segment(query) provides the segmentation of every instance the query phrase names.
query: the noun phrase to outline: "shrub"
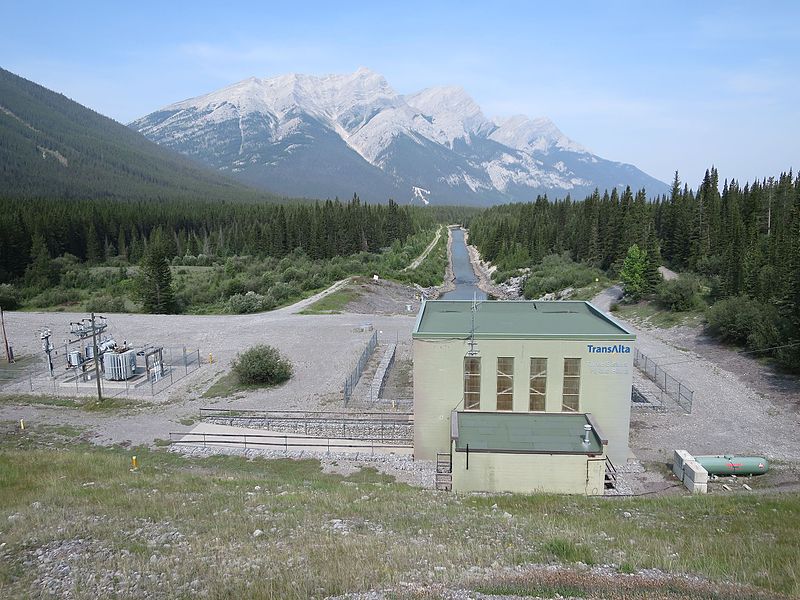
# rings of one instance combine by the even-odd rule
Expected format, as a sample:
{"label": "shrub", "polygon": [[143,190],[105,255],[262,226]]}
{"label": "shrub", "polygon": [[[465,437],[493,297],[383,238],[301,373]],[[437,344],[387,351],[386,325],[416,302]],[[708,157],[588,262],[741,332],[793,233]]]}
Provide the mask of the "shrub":
{"label": "shrub", "polygon": [[238,378],[240,383],[251,385],[275,385],[286,381],[292,377],[293,368],[289,360],[282,356],[276,348],[266,345],[257,345],[238,355],[232,364],[232,371]]}
{"label": "shrub", "polygon": [[238,278],[233,278],[223,282],[222,287],[222,293],[223,297],[231,297],[235,295],[243,295],[248,291],[245,282]]}
{"label": "shrub", "polygon": [[773,337],[772,332],[779,319],[776,308],[769,304],[760,302],[747,296],[733,296],[719,301],[706,311],[707,327],[710,333],[728,342],[762,348],[767,347],[763,342]]}
{"label": "shrub", "polygon": [[79,291],[74,289],[52,288],[37,295],[30,300],[29,304],[35,308],[47,308],[75,302],[81,300],[81,295]]}
{"label": "shrub", "polygon": [[297,288],[292,285],[282,282],[278,282],[270,287],[269,292],[277,304],[282,303],[291,297],[298,294]]}
{"label": "shrub", "polygon": [[249,290],[246,294],[236,294],[230,297],[226,303],[227,311],[234,314],[247,314],[266,311],[274,307],[275,303],[272,297],[259,294]]}
{"label": "shrub", "polygon": [[0,306],[4,310],[13,310],[19,307],[20,299],[19,292],[10,284],[0,284]]}
{"label": "shrub", "polygon": [[685,274],[676,279],[668,281],[664,281],[657,286],[656,291],[656,299],[663,306],[673,311],[687,311],[699,308],[702,304],[700,281],[693,275]]}
{"label": "shrub", "polygon": [[95,297],[88,300],[86,304],[86,312],[101,312],[118,313],[125,312],[126,309],[124,300],[121,298],[104,295],[104,296]]}
{"label": "shrub", "polygon": [[567,252],[562,254],[545,256],[539,264],[533,266],[524,286],[524,295],[528,298],[537,298],[547,293],[557,292],[569,287],[579,288],[588,286],[596,279],[604,276],[602,271],[589,265],[572,261]]}

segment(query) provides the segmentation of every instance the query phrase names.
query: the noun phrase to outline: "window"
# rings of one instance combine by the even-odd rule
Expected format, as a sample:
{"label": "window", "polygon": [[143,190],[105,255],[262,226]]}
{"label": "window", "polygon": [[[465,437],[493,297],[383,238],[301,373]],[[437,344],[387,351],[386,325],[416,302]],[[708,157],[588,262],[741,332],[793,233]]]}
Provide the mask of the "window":
{"label": "window", "polygon": [[497,405],[496,409],[499,411],[511,411],[513,408],[513,381],[514,361],[514,357],[497,357],[497,378],[496,382],[497,388]]}
{"label": "window", "polygon": [[546,406],[545,400],[546,396],[547,366],[547,358],[530,358],[530,384],[529,407],[529,411],[546,411]]}
{"label": "window", "polygon": [[464,405],[466,410],[480,410],[480,365],[481,361],[480,357],[465,357],[464,362]]}
{"label": "window", "polygon": [[564,358],[564,365],[563,389],[562,404],[562,411],[567,412],[578,412],[579,408],[579,400],[580,378],[581,359],[577,358]]}

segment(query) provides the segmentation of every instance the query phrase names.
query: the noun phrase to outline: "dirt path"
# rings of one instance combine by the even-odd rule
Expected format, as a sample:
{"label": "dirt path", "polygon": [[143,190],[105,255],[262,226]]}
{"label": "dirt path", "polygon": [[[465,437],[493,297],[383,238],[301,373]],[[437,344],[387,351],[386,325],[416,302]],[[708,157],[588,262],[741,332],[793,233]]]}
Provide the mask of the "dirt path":
{"label": "dirt path", "polygon": [[425,249],[410,265],[403,269],[405,271],[411,270],[415,270],[425,259],[437,244],[441,236],[442,226],[437,231],[433,240]]}
{"label": "dirt path", "polygon": [[612,304],[620,300],[623,296],[623,291],[620,285],[615,285],[604,290],[592,299],[592,304],[596,307],[605,312],[609,312]]}
{"label": "dirt path", "polygon": [[352,281],[355,277],[349,277],[338,281],[333,284],[326,289],[291,305],[271,311],[269,314],[276,314],[280,315],[289,314],[297,314],[309,306],[321,299],[340,289]]}
{"label": "dirt path", "polygon": [[[755,454],[792,463],[800,462],[800,446],[797,442],[796,433],[800,421],[796,407],[800,399],[800,388],[795,377],[793,389],[784,384],[782,392],[763,393],[741,376],[743,363],[766,376],[770,369],[753,359],[717,344],[692,343],[697,337],[697,332],[686,328],[644,330],[622,320],[637,336],[636,347],[664,368],[667,373],[684,382],[694,391],[692,413],[687,415],[678,410],[664,413],[633,413],[631,426],[631,448],[641,460],[669,462],[673,449],[685,449],[694,454]],[[599,295],[592,302],[605,308],[619,292],[612,287]]]}

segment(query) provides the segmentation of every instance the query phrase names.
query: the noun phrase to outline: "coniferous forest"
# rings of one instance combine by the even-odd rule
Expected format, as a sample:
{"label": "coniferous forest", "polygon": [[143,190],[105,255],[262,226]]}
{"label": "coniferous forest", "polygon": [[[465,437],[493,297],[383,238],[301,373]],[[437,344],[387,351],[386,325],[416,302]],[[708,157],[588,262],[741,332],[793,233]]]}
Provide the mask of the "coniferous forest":
{"label": "coniferous forest", "polygon": [[[366,205],[355,194],[351,202],[275,203],[134,200],[126,201],[86,200],[0,200],[0,305],[7,309],[18,307],[103,311],[112,312],[139,310],[158,312],[255,312],[272,308],[306,295],[346,276],[379,273],[405,280],[410,274],[401,271],[429,242],[439,219],[451,220],[469,212],[447,207],[434,210],[400,206],[391,201],[386,205]],[[169,276],[165,265],[173,265],[175,299],[155,310],[142,289],[149,270]],[[415,281],[429,286],[442,279],[443,267],[434,273],[428,268],[414,271]]]}
{"label": "coniferous forest", "polygon": [[428,225],[433,222],[428,215],[391,202],[387,205],[362,205],[357,196],[349,202],[329,201],[313,204],[287,204],[172,201],[167,202],[146,200],[129,202],[44,200],[0,201],[0,230],[5,233],[0,239],[0,283],[11,281],[23,276],[28,268],[44,250],[52,259],[69,253],[80,261],[99,263],[113,256],[124,256],[131,264],[139,261],[149,240],[155,235],[162,234],[167,245],[169,258],[202,255],[221,257],[240,255],[283,257],[299,247],[312,259],[322,259],[380,249],[415,232],[423,222]]}
{"label": "coniferous forest", "polygon": [[800,265],[800,177],[789,172],[773,178],[742,185],[736,181],[719,181],[718,170],[711,168],[695,191],[680,182],[677,172],[670,195],[648,201],[645,191],[596,192],[583,201],[538,199],[534,202],[489,208],[471,221],[470,236],[486,259],[496,264],[501,278],[540,262],[545,256],[568,252],[572,258],[619,276],[632,245],[644,250],[645,272],[663,264],[680,273],[682,282],[656,288],[653,280],[649,290],[669,295],[680,285],[703,296],[711,306],[706,313],[709,331],[726,341],[745,345],[750,349],[774,355],[784,366],[800,370]]}

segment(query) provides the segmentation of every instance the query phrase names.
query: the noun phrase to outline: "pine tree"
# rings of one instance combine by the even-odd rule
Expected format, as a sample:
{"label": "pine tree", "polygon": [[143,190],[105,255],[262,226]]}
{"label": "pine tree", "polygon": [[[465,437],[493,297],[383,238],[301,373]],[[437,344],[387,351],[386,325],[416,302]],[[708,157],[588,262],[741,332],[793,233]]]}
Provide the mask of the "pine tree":
{"label": "pine tree", "polygon": [[42,291],[54,283],[56,274],[52,266],[48,249],[45,242],[44,236],[37,231],[33,236],[31,248],[31,262],[28,266],[25,273],[26,284]]}
{"label": "pine tree", "polygon": [[650,292],[654,291],[657,285],[664,280],[659,270],[662,260],[659,244],[654,234],[648,243],[646,254],[646,264],[644,276],[646,283],[646,292]]}
{"label": "pine tree", "polygon": [[144,312],[159,314],[167,314],[174,313],[176,309],[174,294],[172,287],[172,277],[167,256],[167,249],[162,240],[156,240],[149,244],[141,263],[138,285],[139,294],[143,304]]}

